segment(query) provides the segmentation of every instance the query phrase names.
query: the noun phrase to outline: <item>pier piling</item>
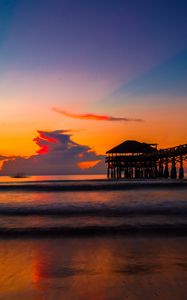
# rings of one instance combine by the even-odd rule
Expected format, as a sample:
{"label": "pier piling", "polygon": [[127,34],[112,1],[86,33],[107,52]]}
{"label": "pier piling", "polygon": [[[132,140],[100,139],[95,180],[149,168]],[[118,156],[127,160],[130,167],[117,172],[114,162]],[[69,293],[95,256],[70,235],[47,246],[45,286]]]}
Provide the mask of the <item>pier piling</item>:
{"label": "pier piling", "polygon": [[[169,177],[173,179],[177,178],[177,173],[179,179],[184,179],[184,163],[187,159],[187,144],[182,145],[175,147],[164,149],[157,150],[157,144],[152,144],[140,143],[136,141],[127,141],[109,150],[107,153],[106,161],[107,165],[107,177],[113,179],[121,179],[122,177],[126,179],[137,179],[164,178],[169,178]],[[179,167],[177,171],[177,169],[179,163]]]}

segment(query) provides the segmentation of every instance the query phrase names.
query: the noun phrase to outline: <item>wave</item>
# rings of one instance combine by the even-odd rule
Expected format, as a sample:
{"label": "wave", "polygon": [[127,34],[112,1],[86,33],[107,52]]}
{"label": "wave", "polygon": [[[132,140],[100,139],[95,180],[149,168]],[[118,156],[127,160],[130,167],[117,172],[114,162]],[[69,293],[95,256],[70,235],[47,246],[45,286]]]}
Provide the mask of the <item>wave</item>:
{"label": "wave", "polygon": [[0,183],[0,191],[20,191],[18,190],[25,191],[48,191],[46,192],[54,191],[58,192],[67,191],[84,191],[107,190],[123,190],[153,188],[187,188],[187,180],[180,180],[176,179],[176,180],[165,179],[159,180],[161,179],[137,180],[128,181],[124,180],[104,180],[101,179],[97,180],[89,180],[81,181],[83,180],[59,181],[44,181],[32,182],[34,181],[26,182],[21,182]]}
{"label": "wave", "polygon": [[180,236],[187,235],[187,223],[169,224],[159,224],[155,223],[155,224],[131,225],[107,226],[96,226],[74,227],[64,226],[43,228],[39,227],[32,228],[26,227],[28,228],[10,228],[12,229],[4,228],[0,228],[0,237],[17,237],[21,236],[28,237],[41,237],[50,236],[54,237],[63,236],[88,236],[117,235],[135,235],[139,234],[160,235],[175,235]]}
{"label": "wave", "polygon": [[[135,180],[131,181],[119,180],[72,180],[68,181],[58,180],[48,180],[39,182],[3,183],[0,184],[0,237],[22,236],[26,237],[39,236],[90,236],[95,235],[128,234],[187,234],[187,207],[186,194],[187,180]],[[101,192],[107,190],[114,190],[114,192]],[[63,193],[63,191],[70,191],[73,193]],[[95,192],[86,193],[89,190]],[[78,192],[83,190],[83,194]],[[46,193],[37,193],[41,191]],[[51,191],[55,193],[47,193]],[[137,189],[142,189],[141,192]]]}
{"label": "wave", "polygon": [[46,216],[76,217],[85,217],[89,216],[104,217],[115,217],[142,216],[154,216],[158,215],[163,216],[187,216],[187,203],[182,202],[177,204],[163,205],[162,206],[158,205],[145,205],[129,206],[107,207],[101,207],[97,206],[93,207],[79,206],[56,207],[48,206],[50,207],[35,206],[31,207],[25,206],[20,207],[8,206],[0,206],[0,216],[32,216],[36,215],[45,217]]}

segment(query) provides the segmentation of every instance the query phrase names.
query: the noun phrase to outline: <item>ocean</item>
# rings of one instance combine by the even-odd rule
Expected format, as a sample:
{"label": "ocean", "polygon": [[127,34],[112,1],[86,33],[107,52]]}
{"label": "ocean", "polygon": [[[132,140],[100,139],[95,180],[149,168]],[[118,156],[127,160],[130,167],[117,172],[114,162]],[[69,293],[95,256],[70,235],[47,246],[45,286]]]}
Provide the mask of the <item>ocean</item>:
{"label": "ocean", "polygon": [[104,175],[96,176],[73,176],[33,177],[20,179],[3,177],[0,184],[0,231],[1,235],[20,234],[40,235],[51,234],[59,235],[102,234],[121,233],[152,232],[182,232],[187,231],[187,196],[186,192],[187,180],[157,180],[141,181],[107,180]]}
{"label": "ocean", "polygon": [[187,180],[157,180],[141,181],[107,180],[104,174],[91,176],[46,176],[23,178],[18,179],[6,177],[0,177],[0,300],[44,300],[64,299],[69,300],[99,300],[148,299],[181,300],[186,299],[187,261]]}

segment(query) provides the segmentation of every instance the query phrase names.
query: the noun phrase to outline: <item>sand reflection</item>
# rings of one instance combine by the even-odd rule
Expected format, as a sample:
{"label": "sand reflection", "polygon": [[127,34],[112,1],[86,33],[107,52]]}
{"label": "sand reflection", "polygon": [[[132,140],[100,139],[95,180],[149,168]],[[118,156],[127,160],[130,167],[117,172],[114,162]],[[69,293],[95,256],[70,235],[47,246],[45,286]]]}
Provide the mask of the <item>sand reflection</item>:
{"label": "sand reflection", "polygon": [[32,299],[36,300],[49,299],[70,299],[74,300],[78,299],[87,300],[146,299],[185,299],[186,292],[187,268],[187,238],[130,237],[102,238],[92,237],[94,238],[62,238],[56,239],[0,240],[0,282],[1,292],[0,299]]}

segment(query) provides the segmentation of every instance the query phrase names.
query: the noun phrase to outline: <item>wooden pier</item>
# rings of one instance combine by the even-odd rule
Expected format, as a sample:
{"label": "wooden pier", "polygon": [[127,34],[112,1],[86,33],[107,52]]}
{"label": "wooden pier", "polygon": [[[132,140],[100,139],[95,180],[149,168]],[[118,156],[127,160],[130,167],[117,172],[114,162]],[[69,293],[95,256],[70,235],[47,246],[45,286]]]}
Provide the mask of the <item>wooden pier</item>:
{"label": "wooden pier", "polygon": [[157,144],[152,144],[142,143],[135,141],[126,141],[106,152],[107,174],[108,178],[117,179],[125,178],[126,179],[138,179],[161,178],[170,178],[174,179],[177,178],[184,179],[184,161],[187,160],[187,144],[180,145],[175,147],[163,149],[157,149]]}

